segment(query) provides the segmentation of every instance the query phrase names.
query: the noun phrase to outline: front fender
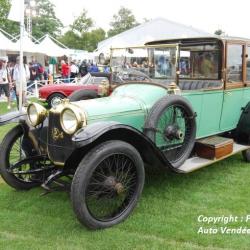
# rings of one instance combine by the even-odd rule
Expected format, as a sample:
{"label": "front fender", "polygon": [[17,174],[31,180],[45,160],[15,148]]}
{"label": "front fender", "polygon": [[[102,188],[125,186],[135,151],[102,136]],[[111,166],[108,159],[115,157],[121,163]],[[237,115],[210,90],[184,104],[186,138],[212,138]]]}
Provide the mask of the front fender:
{"label": "front fender", "polygon": [[130,126],[126,125],[116,122],[107,122],[99,122],[91,124],[86,127],[81,129],[74,135],[72,139],[75,144],[76,148],[80,149],[80,148],[84,149],[90,145],[96,145],[104,141],[111,140],[121,140],[126,142],[132,145],[137,149],[144,161],[152,165],[161,165],[161,166],[173,168],[171,164],[164,155],[148,137],[144,134],[138,130]]}
{"label": "front fender", "polygon": [[10,112],[6,114],[0,116],[0,126],[11,123],[15,123],[20,121],[21,120],[25,120],[27,115],[25,112],[13,111],[14,112]]}

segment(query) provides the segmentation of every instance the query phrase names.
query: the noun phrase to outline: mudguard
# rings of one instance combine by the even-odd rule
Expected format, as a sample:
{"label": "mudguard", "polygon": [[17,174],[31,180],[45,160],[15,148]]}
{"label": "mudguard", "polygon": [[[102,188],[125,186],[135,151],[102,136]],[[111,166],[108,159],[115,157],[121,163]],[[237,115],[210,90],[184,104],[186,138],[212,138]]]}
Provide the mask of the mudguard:
{"label": "mudguard", "polygon": [[[164,155],[148,137],[138,130],[130,126],[126,125],[116,122],[110,122],[102,121],[104,122],[99,122],[91,124],[86,127],[81,129],[74,135],[72,139],[75,144],[75,148],[83,148],[91,144],[98,144],[106,140],[120,140],[128,142],[132,145],[138,150],[142,157],[144,161],[153,164],[161,164],[161,166],[166,167],[173,168],[171,164]],[[176,168],[174,171],[178,171]]]}
{"label": "mudguard", "polygon": [[13,111],[14,112],[10,112],[6,114],[0,116],[0,126],[11,123],[19,122],[21,120],[25,120],[27,114],[25,112]]}
{"label": "mudguard", "polygon": [[241,116],[237,125],[236,132],[236,141],[243,144],[250,144],[250,101],[243,110]]}

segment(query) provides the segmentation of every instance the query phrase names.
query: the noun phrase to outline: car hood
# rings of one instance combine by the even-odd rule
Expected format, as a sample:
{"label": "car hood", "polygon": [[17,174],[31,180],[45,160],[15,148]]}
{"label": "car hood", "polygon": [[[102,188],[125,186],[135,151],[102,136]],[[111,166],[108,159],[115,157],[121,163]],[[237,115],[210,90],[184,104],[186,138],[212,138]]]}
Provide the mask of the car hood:
{"label": "car hood", "polygon": [[73,103],[78,106],[86,112],[88,124],[98,121],[108,120],[113,121],[117,121],[122,122],[129,125],[133,125],[133,119],[137,119],[138,117],[144,121],[147,114],[155,102],[168,93],[165,88],[156,85],[144,84],[127,84],[117,87],[114,92],[108,97],[94,99],[75,102]]}

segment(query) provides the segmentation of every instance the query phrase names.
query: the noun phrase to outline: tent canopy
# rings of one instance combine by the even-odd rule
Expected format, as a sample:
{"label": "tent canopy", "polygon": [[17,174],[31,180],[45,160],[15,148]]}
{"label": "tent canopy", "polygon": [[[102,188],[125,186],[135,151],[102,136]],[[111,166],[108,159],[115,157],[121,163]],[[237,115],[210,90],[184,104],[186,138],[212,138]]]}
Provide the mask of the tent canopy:
{"label": "tent canopy", "polygon": [[[38,45],[33,42],[32,41],[28,36],[26,33],[23,38],[23,50],[24,52],[39,53],[38,49]],[[14,49],[11,50],[19,51],[20,49],[20,39],[18,40],[14,43]]]}
{"label": "tent canopy", "polygon": [[0,32],[0,50],[11,50],[15,51],[15,47],[16,45],[4,35],[2,34],[4,33]]}
{"label": "tent canopy", "polygon": [[168,39],[192,37],[197,37],[212,36],[208,33],[189,26],[170,21],[166,19],[162,18],[157,18],[142,24],[103,41],[98,44],[97,53],[109,53],[110,48],[121,47],[138,46],[143,45],[147,42],[157,40]]}
{"label": "tent canopy", "polygon": [[69,51],[67,50],[69,49],[63,48],[58,45],[51,39],[49,35],[45,35],[44,39],[37,45],[37,52],[48,55],[49,56],[57,57],[65,55],[68,55]]}

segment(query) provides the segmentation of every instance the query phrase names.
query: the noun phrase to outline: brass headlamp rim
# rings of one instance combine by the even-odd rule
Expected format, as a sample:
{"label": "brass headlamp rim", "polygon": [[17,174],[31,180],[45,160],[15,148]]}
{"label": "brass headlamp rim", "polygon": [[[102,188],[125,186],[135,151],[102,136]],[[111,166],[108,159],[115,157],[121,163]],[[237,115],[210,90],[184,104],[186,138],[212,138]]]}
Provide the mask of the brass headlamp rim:
{"label": "brass headlamp rim", "polygon": [[[70,134],[70,135],[75,133],[76,131],[82,127],[85,127],[87,124],[87,117],[84,111],[79,107],[73,104],[69,103],[67,103],[63,108],[61,111],[60,118],[60,123],[62,128],[65,133]],[[76,129],[75,129],[71,131],[67,130],[64,125],[63,120],[63,115],[66,110],[68,110],[72,111],[76,119],[77,123]]]}
{"label": "brass headlamp rim", "polygon": [[[47,115],[48,114],[46,109],[41,105],[37,103],[30,103],[27,108],[27,114],[28,120],[31,125],[35,127],[36,126],[40,124],[46,119]],[[37,113],[37,117],[35,121],[34,123],[30,118],[30,111],[29,111],[32,106],[34,106]]]}

